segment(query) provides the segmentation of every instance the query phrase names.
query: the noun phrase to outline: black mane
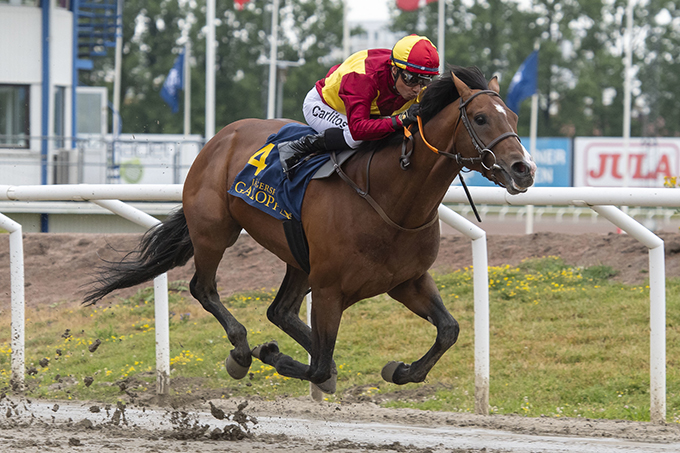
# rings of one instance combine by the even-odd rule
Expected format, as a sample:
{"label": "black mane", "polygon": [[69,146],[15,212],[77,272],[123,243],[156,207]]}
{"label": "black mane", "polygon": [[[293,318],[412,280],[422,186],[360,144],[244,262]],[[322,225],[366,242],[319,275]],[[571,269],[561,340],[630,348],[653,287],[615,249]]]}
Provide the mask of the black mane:
{"label": "black mane", "polygon": [[480,69],[476,67],[467,67],[451,66],[447,72],[435,81],[430,84],[424,92],[420,104],[421,105],[420,114],[424,124],[434,117],[447,106],[457,100],[460,96],[454,84],[451,71],[463,82],[472,89],[487,89],[488,83]]}
{"label": "black mane", "polygon": [[[469,67],[449,66],[449,70],[436,80],[431,83],[424,92],[420,104],[420,115],[424,124],[430,120],[440,112],[447,106],[457,100],[460,96],[453,82],[452,72],[471,89],[487,89],[488,83],[480,69],[475,66]],[[403,140],[403,131],[398,131],[383,139],[371,141],[365,141],[360,145],[360,149],[368,151],[376,150],[401,143]]]}

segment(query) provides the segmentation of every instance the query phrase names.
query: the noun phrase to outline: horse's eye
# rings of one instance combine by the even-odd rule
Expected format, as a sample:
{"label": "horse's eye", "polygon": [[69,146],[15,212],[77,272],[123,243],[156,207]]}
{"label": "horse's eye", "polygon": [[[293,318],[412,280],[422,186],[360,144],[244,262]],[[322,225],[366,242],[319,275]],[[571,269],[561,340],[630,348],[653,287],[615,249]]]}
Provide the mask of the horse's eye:
{"label": "horse's eye", "polygon": [[474,117],[474,120],[476,124],[481,126],[482,125],[486,124],[486,117],[483,115],[478,115]]}

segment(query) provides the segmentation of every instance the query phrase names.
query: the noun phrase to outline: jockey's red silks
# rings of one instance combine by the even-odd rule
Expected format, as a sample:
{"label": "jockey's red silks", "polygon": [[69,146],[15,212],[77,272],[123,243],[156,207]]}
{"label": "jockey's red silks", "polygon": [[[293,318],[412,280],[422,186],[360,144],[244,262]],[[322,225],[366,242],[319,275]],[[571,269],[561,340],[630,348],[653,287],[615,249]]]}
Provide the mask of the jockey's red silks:
{"label": "jockey's red silks", "polygon": [[[341,64],[331,68],[326,77],[317,82],[316,89],[325,103],[335,110],[346,115],[348,119],[350,132],[355,140],[374,140],[383,138],[392,133],[394,129],[390,116],[405,111],[414,101],[407,101],[394,90],[394,79],[390,62],[391,51],[387,49],[372,49],[358,52],[350,57]],[[381,116],[385,118],[375,120]]]}

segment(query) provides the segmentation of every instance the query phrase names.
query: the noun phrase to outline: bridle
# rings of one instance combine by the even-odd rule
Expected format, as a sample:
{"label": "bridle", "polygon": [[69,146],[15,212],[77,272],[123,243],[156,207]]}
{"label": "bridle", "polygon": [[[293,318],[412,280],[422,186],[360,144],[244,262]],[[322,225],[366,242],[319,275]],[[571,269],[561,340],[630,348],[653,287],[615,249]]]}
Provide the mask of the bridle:
{"label": "bridle", "polygon": [[[498,143],[510,137],[514,137],[520,140],[518,135],[513,132],[506,132],[500,135],[485,146],[471,124],[466,109],[467,105],[476,97],[483,94],[501,97],[494,90],[482,90],[472,94],[466,101],[461,98],[459,107],[460,113],[454,129],[454,137],[459,125],[462,122],[472,141],[473,145],[479,154],[475,157],[465,157],[456,152],[440,151],[425,139],[421,116],[417,118],[421,138],[426,146],[435,153],[452,159],[461,166],[469,166],[479,163],[485,169],[491,172],[490,178],[496,179],[492,171],[501,168],[496,162],[496,157],[492,150]],[[338,175],[356,191],[358,195],[365,199],[388,225],[405,232],[417,232],[428,228],[437,222],[439,218],[437,213],[430,221],[416,228],[406,228],[394,222],[369,194],[369,172],[373,151],[368,158],[366,170],[366,189],[363,190],[345,174],[337,160],[336,152],[331,153],[331,160]],[[408,128],[404,128],[405,137],[400,158],[400,166],[404,171],[410,166],[410,157],[415,147],[413,143],[414,137]],[[481,220],[460,172],[459,174],[460,179],[473,210],[479,222]],[[489,155],[493,158],[493,163],[488,166],[484,161]],[[410,142],[410,151],[406,151]],[[455,151],[455,139],[453,147]]]}
{"label": "bridle", "polygon": [[[498,136],[487,145],[485,145],[476,132],[469,119],[466,108],[471,101],[478,96],[484,94],[491,96],[501,96],[493,90],[481,90],[471,95],[466,101],[461,97],[459,108],[460,113],[454,129],[454,135],[460,123],[462,122],[478,154],[476,157],[463,157],[460,153],[454,152],[440,151],[425,139],[421,116],[417,117],[419,130],[424,143],[429,149],[437,154],[450,158],[460,165],[468,167],[480,163],[484,169],[492,172],[493,178],[493,170],[501,168],[496,161],[496,157],[492,149],[499,143],[507,138],[514,137],[521,141],[517,133],[510,131],[506,132]],[[405,127],[405,138],[402,148],[402,153],[400,159],[400,164],[402,169],[406,170],[410,163],[410,157],[414,149],[413,142],[413,134]],[[494,161],[488,166],[486,162],[490,156]],[[406,151],[408,142],[411,142],[410,151]],[[455,140],[453,147],[455,152]]]}
{"label": "bridle", "polygon": [[[484,144],[470,122],[466,108],[471,101],[478,96],[483,94],[501,97],[498,93],[492,90],[480,90],[464,101],[461,95],[459,106],[460,113],[453,132],[454,138],[460,122],[462,122],[478,154],[476,157],[464,157],[459,153],[455,151],[455,139],[452,146],[454,152],[442,151],[431,145],[425,137],[421,116],[417,116],[418,127],[424,144],[435,153],[452,159],[462,167],[470,167],[476,164],[480,164],[486,170],[490,172],[488,178],[503,188],[504,184],[495,177],[494,170],[501,169],[497,162],[496,156],[492,150],[500,142],[512,136],[521,142],[519,135],[511,131],[503,133],[491,141],[488,145]],[[408,128],[404,128],[404,140],[400,160],[400,165],[403,170],[407,169],[410,164],[410,157],[415,147],[413,143],[413,135]],[[458,176],[477,220],[481,223],[481,219],[463,177],[461,168]],[[492,164],[487,165],[486,161],[490,156],[493,160]],[[406,151],[409,142],[411,143],[410,151]]]}

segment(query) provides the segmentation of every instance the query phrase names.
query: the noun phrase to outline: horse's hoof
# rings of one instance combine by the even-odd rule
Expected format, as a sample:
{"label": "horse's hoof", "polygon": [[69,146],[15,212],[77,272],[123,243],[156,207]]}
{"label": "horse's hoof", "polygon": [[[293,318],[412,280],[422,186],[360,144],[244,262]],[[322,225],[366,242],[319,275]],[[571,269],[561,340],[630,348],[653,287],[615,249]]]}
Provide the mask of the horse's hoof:
{"label": "horse's hoof", "polygon": [[231,352],[230,353],[225,361],[225,366],[228,373],[231,377],[238,380],[244,378],[247,374],[251,366],[245,367],[239,364],[234,358]]}
{"label": "horse's hoof", "polygon": [[278,352],[278,344],[276,340],[273,340],[270,342],[259,345],[252,349],[251,353],[253,357],[257,358],[257,359],[261,360],[261,353],[265,350],[270,350],[267,352]]}
{"label": "horse's hoof", "polygon": [[404,362],[390,361],[383,368],[381,372],[381,376],[386,382],[395,383],[393,379],[395,371],[400,365],[404,365]]}
{"label": "horse's hoof", "polygon": [[336,392],[337,376],[337,372],[332,373],[330,378],[324,382],[320,384],[311,384],[316,387],[322,392],[326,394],[333,394]]}

